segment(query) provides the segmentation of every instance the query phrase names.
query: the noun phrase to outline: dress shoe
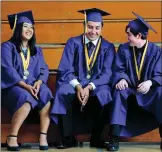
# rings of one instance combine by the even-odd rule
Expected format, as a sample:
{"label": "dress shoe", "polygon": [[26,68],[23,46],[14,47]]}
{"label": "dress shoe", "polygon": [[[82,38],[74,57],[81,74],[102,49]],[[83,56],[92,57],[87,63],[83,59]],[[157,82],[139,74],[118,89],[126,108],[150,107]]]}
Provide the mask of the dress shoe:
{"label": "dress shoe", "polygon": [[20,147],[18,146],[9,146],[8,143],[8,138],[12,137],[10,138],[14,137],[18,137],[14,135],[10,135],[8,136],[7,137],[6,143],[7,147],[7,150],[10,151],[20,151]]}
{"label": "dress shoe", "polygon": [[[48,145],[39,145],[39,149],[42,150],[48,150],[49,149]],[[39,133],[47,136],[47,133],[41,133],[43,132]]]}
{"label": "dress shoe", "polygon": [[111,136],[110,139],[107,149],[107,151],[118,151],[119,149],[119,137],[115,136]]}
{"label": "dress shoe", "polygon": [[65,149],[73,147],[77,147],[77,142],[75,138],[71,136],[70,137],[66,137],[62,140],[64,141],[58,142],[60,143],[55,144],[55,147],[58,149]]}

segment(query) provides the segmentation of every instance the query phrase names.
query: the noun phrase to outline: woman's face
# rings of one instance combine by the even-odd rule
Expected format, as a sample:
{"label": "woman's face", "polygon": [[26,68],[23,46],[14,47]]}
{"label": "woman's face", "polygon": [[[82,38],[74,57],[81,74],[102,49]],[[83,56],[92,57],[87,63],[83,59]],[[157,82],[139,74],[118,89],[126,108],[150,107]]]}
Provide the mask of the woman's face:
{"label": "woman's face", "polygon": [[22,31],[22,40],[29,41],[32,37],[34,32],[33,25],[29,23],[25,23],[24,21]]}

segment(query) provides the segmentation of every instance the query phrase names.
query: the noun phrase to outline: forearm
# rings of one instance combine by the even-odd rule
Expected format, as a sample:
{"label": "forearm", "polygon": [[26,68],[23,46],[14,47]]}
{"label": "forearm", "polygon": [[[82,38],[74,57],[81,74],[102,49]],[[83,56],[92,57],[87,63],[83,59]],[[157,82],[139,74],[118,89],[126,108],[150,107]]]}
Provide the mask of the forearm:
{"label": "forearm", "polygon": [[19,86],[25,89],[29,86],[23,81],[20,81],[16,84]]}

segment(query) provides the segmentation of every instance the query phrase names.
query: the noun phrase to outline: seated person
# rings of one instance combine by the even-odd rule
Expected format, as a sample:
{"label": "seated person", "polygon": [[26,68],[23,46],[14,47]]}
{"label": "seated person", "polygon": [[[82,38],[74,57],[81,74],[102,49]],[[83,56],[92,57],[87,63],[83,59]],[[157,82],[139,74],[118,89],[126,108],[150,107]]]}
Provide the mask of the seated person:
{"label": "seated person", "polygon": [[[139,134],[145,133],[154,129],[159,126],[160,136],[162,139],[162,116],[161,112],[162,106],[162,49],[155,44],[147,40],[148,30],[150,29],[156,32],[142,17],[137,14],[133,12],[137,19],[130,21],[125,31],[126,31],[128,38],[128,42],[120,45],[116,57],[114,70],[113,83],[114,88],[113,99],[113,104],[110,121],[111,126],[110,129],[110,140],[109,145],[107,149],[109,151],[117,151],[119,148],[119,136],[128,136],[126,137],[141,135]],[[133,108],[132,111],[129,107]],[[161,147],[162,149],[162,142]]]}
{"label": "seated person", "polygon": [[[103,121],[101,121],[101,114],[105,106],[112,101],[111,91],[112,69],[112,64],[114,59],[115,53],[115,48],[113,44],[104,39],[101,35],[103,24],[102,16],[109,15],[110,14],[98,9],[94,8],[92,9],[78,11],[86,15],[86,20],[84,24],[85,28],[85,33],[75,37],[70,38],[67,42],[65,46],[58,70],[56,91],[54,100],[54,104],[51,109],[51,114],[56,115],[65,115],[62,117],[63,121],[63,134],[64,138],[63,141],[65,141],[73,135],[72,123],[79,123],[82,125],[80,126],[87,125],[80,122],[79,116],[74,114],[74,110],[77,114],[81,113],[80,110],[82,111],[85,119],[91,114],[93,121],[90,143],[90,147],[100,147],[105,148],[105,143],[100,138],[100,134],[101,134]],[[68,112],[73,103],[76,105],[72,111],[72,115],[68,115]],[[62,148],[69,147],[73,146],[73,144],[66,146],[65,143],[67,142],[63,142]],[[109,119],[108,115],[106,119]],[[73,129],[78,128],[77,126]]]}
{"label": "seated person", "polygon": [[53,97],[51,92],[47,86],[47,81],[49,73],[48,67],[45,62],[42,51],[40,47],[36,46],[36,41],[34,27],[34,23],[33,16],[31,10],[26,12],[22,12],[12,15],[8,15],[8,19],[10,24],[11,29],[13,29],[13,34],[11,38],[7,41],[1,44],[1,82],[2,106],[7,109],[10,114],[12,115],[11,126],[7,140],[7,149],[10,151],[19,151],[20,149],[17,142],[17,138],[18,132],[23,122],[27,117],[29,113],[32,109],[37,108],[40,115],[40,134],[39,141],[40,147],[39,145],[40,150],[48,150],[47,136],[47,132],[50,122],[49,109],[50,111],[51,103]]}

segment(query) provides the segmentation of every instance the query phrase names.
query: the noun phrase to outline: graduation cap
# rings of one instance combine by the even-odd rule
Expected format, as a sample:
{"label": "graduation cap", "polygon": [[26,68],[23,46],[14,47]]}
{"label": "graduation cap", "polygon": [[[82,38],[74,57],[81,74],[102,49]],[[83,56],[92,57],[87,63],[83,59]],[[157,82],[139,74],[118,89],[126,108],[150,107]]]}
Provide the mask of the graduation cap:
{"label": "graduation cap", "polygon": [[111,15],[111,14],[97,8],[90,8],[92,9],[79,10],[78,12],[82,13],[86,15],[86,20],[89,21],[98,22],[102,22],[102,16],[104,16]]}
{"label": "graduation cap", "polygon": [[20,12],[16,14],[14,14],[8,15],[8,19],[10,26],[10,28],[14,30],[17,24],[25,23],[23,22],[29,23],[33,25],[34,24],[34,20],[33,16],[32,11],[26,11],[24,12]]}
{"label": "graduation cap", "polygon": [[152,25],[150,25],[140,16],[136,13],[135,12],[131,12],[138,18],[129,22],[128,27],[130,27],[137,31],[138,32],[143,33],[141,34],[146,34],[147,36],[148,32],[149,29],[155,32],[156,34],[157,32],[150,26]]}

